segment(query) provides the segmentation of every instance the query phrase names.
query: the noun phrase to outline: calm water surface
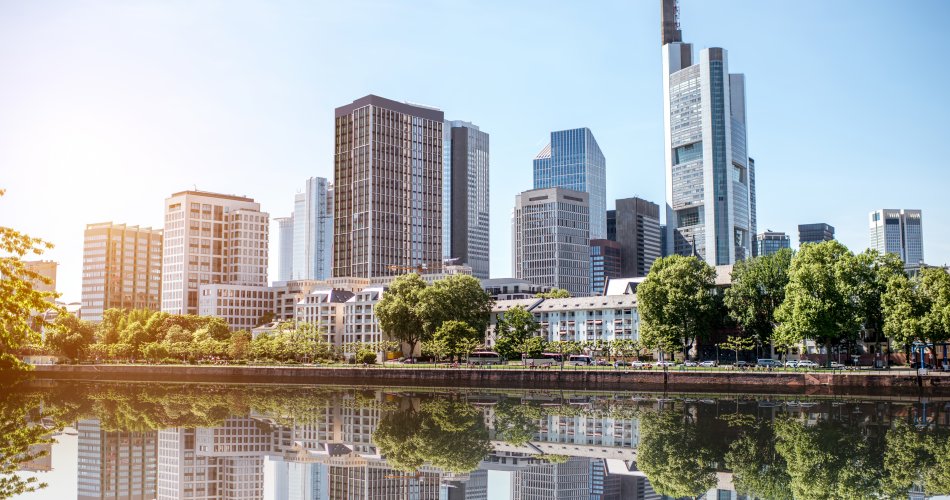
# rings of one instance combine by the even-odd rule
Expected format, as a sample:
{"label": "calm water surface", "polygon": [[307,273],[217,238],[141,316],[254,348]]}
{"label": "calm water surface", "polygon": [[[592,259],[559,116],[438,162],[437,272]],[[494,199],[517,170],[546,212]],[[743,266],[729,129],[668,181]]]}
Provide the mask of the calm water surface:
{"label": "calm water surface", "polygon": [[[25,450],[37,456],[19,466],[18,479],[36,478],[47,486],[15,498],[242,499],[581,499],[585,500],[675,498],[928,498],[950,493],[950,400],[871,397],[822,397],[537,391],[441,390],[203,384],[74,383],[33,383],[3,389],[0,401],[5,462]],[[12,487],[0,478],[0,493],[11,494]]]}

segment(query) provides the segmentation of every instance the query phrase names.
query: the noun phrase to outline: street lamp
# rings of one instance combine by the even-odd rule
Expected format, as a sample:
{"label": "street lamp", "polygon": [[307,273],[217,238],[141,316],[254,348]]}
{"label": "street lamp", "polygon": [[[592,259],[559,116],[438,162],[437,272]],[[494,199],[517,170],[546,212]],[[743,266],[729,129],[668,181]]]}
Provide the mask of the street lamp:
{"label": "street lamp", "polygon": [[924,357],[925,350],[929,347],[933,347],[932,344],[928,344],[925,342],[919,340],[915,340],[912,344],[912,350],[919,354],[918,374],[923,375],[927,374],[927,369],[925,368]]}

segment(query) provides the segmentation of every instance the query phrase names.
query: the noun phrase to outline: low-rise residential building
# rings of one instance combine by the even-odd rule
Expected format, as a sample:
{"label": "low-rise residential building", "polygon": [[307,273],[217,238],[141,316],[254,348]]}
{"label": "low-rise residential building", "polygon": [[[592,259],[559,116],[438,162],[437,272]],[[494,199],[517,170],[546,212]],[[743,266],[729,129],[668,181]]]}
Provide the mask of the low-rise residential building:
{"label": "low-rise residential building", "polygon": [[506,301],[511,300],[534,298],[537,294],[550,291],[552,287],[548,285],[540,285],[532,283],[528,281],[515,278],[496,278],[494,279],[485,279],[481,280],[482,287],[493,299]]}
{"label": "low-rise residential building", "polygon": [[274,311],[274,292],[270,287],[260,286],[216,284],[205,284],[199,286],[199,316],[213,316],[221,318],[227,323],[232,330],[250,330],[258,325],[263,317]]}
{"label": "low-rise residential building", "polygon": [[486,336],[491,345],[498,339],[496,333],[498,322],[503,319],[506,312],[516,307],[521,307],[532,313],[539,326],[539,334],[547,341],[584,341],[629,339],[639,340],[639,319],[636,295],[621,295],[544,299],[540,298],[496,301],[493,307]]}
{"label": "low-rise residential building", "polygon": [[308,323],[315,326],[326,335],[326,341],[338,347],[342,345],[342,336],[344,329],[345,303],[355,295],[353,292],[326,287],[322,287],[314,289],[295,305],[295,319],[297,323]]}
{"label": "low-rise residential building", "polygon": [[386,287],[382,285],[373,285],[363,289],[346,301],[344,308],[344,326],[342,343],[359,342],[378,342],[383,340],[383,335],[373,310],[385,292]]}

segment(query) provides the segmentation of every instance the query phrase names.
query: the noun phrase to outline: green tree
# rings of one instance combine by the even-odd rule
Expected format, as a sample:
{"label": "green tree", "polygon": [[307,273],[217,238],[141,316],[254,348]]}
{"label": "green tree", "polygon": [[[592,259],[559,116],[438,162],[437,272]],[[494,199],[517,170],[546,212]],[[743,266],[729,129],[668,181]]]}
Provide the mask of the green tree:
{"label": "green tree", "polygon": [[103,311],[102,319],[98,326],[97,335],[97,342],[104,344],[114,344],[119,342],[121,332],[126,324],[126,312],[120,309],[112,308]]}
{"label": "green tree", "polygon": [[784,459],[775,449],[776,438],[772,426],[766,423],[758,422],[748,431],[731,441],[728,451],[724,457],[725,466],[733,472],[733,481],[737,492],[749,498],[757,498],[781,500],[793,500],[789,490],[790,478],[787,472],[787,465]]}
{"label": "green tree", "polygon": [[423,317],[420,313],[420,300],[427,285],[418,274],[410,273],[395,278],[374,308],[374,312],[377,318],[381,330],[392,339],[402,342],[408,346],[410,357],[414,356],[415,347],[421,341],[427,341],[431,338],[425,333]]}
{"label": "green tree", "polygon": [[[7,369],[24,369],[28,368],[15,355],[20,348],[38,340],[35,329],[48,326],[43,318],[34,313],[49,310],[52,306],[57,294],[49,292],[40,292],[34,288],[34,283],[50,284],[48,279],[27,268],[22,259],[26,255],[40,255],[46,250],[52,248],[51,244],[17,231],[11,228],[0,226],[0,296],[0,371]],[[0,196],[4,195],[4,190],[0,189]]]}
{"label": "green tree", "polygon": [[785,289],[789,281],[788,273],[793,253],[790,249],[783,249],[773,254],[740,261],[735,264],[731,276],[732,284],[724,293],[724,302],[728,309],[729,316],[739,325],[744,333],[763,345],[770,342],[776,324],[775,311],[785,298]]}
{"label": "green tree", "polygon": [[455,320],[449,320],[442,323],[440,327],[437,329],[433,338],[433,343],[442,345],[442,354],[452,357],[456,356],[460,359],[469,353],[472,347],[477,344],[483,339],[483,335],[477,331],[466,322]]}
{"label": "green tree", "polygon": [[233,360],[242,360],[247,358],[249,351],[249,345],[251,341],[251,334],[245,330],[242,330],[232,333],[229,344],[228,351],[228,357]]}
{"label": "green tree", "polygon": [[525,352],[525,343],[537,333],[539,327],[532,314],[522,306],[516,306],[503,313],[499,318],[496,327],[496,337],[495,348],[505,359],[515,359]]}
{"label": "green tree", "polygon": [[950,274],[939,268],[923,268],[919,274],[919,285],[920,295],[926,312],[922,322],[923,335],[932,342],[942,342],[950,340]]}
{"label": "green tree", "polygon": [[709,448],[702,445],[700,436],[692,416],[686,412],[663,411],[661,412],[648,412],[642,416],[637,461],[638,468],[646,474],[656,492],[674,498],[695,497],[716,486],[716,458]]}
{"label": "green tree", "polygon": [[856,340],[861,322],[861,310],[856,298],[857,280],[853,254],[843,245],[833,240],[803,246],[791,261],[785,300],[776,311],[776,318],[780,323],[775,333],[785,343],[798,343],[809,337],[824,345],[827,353],[826,362],[830,363],[831,346],[843,340]]}
{"label": "green tree", "polygon": [[90,322],[84,321],[65,311],[61,311],[51,327],[46,330],[46,344],[56,352],[72,360],[82,359],[95,338],[96,326]]}
{"label": "green tree", "polygon": [[127,324],[120,334],[119,341],[121,343],[131,345],[133,355],[139,352],[139,347],[144,343],[149,341],[145,328],[138,320]]}
{"label": "green tree", "polygon": [[219,341],[224,341],[229,339],[231,334],[230,327],[222,318],[216,317],[206,317],[204,327],[212,339]]}
{"label": "green tree", "polygon": [[530,359],[539,359],[548,348],[548,344],[546,340],[540,336],[532,336],[527,338],[522,347],[522,352]]}
{"label": "green tree", "polygon": [[882,297],[890,280],[895,277],[906,276],[903,263],[895,253],[880,253],[874,249],[869,249],[854,256],[853,267],[856,279],[854,292],[857,300],[864,328],[867,332],[865,341],[884,340],[883,332],[885,321],[882,304]]}
{"label": "green tree", "polygon": [[672,353],[680,347],[687,358],[694,341],[708,335],[710,318],[714,303],[712,293],[715,282],[715,269],[697,258],[672,255],[655,261],[647,277],[637,288],[637,293],[641,323],[641,340],[646,347]]}
{"label": "green tree", "polygon": [[892,276],[888,282],[884,293],[881,298],[882,311],[884,316],[883,332],[890,340],[901,346],[907,345],[915,340],[924,338],[923,329],[924,319],[928,312],[919,294],[916,284],[905,276]]}
{"label": "green tree", "polygon": [[476,332],[476,340],[482,341],[487,328],[493,303],[493,299],[482,287],[478,279],[468,275],[453,275],[437,281],[430,286],[424,288],[419,295],[418,313],[423,322],[427,337],[432,338],[443,324],[449,321],[458,321],[466,324]]}
{"label": "green tree", "polygon": [[169,353],[167,346],[158,342],[147,342],[149,343],[142,344],[140,348],[142,355],[145,359],[151,362],[159,362],[168,357]]}
{"label": "green tree", "polygon": [[536,298],[552,299],[563,298],[570,298],[571,294],[567,290],[555,287],[550,290],[546,292],[542,292],[535,295]]}
{"label": "green tree", "polygon": [[514,446],[523,446],[534,438],[540,427],[541,420],[544,416],[543,411],[540,407],[530,404],[523,404],[519,401],[504,397],[494,409],[494,429],[496,433],[496,438]]}
{"label": "green tree", "polygon": [[736,364],[738,364],[740,351],[747,351],[752,349],[755,347],[756,343],[754,339],[748,337],[732,336],[728,336],[727,340],[718,344],[721,349],[732,350],[735,352],[735,356]]}

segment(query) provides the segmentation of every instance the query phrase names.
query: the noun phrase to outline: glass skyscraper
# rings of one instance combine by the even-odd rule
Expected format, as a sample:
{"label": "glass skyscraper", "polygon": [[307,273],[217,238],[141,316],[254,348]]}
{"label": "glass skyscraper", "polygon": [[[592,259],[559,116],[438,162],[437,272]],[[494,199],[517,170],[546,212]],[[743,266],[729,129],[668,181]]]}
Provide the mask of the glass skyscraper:
{"label": "glass skyscraper", "polygon": [[667,253],[698,256],[711,265],[725,265],[752,256],[752,236],[755,230],[754,195],[754,167],[747,154],[745,109],[744,74],[729,74],[727,51],[716,47],[703,49],[695,62],[691,43],[683,43],[678,21],[678,12],[675,0],[663,0],[663,40],[665,145],[667,192]]}
{"label": "glass skyscraper", "polygon": [[557,187],[588,193],[590,206],[590,239],[607,239],[606,183],[605,159],[591,131],[586,128],[551,132],[550,141],[533,160],[533,189],[541,189]]}
{"label": "glass skyscraper", "polygon": [[921,210],[879,209],[869,214],[870,247],[882,253],[893,253],[898,255],[905,264],[905,269],[912,271],[919,269],[924,260],[922,237]]}
{"label": "glass skyscraper", "polygon": [[774,254],[783,249],[790,248],[790,237],[783,232],[776,232],[769,230],[756,236],[756,256],[766,256]]}
{"label": "glass skyscraper", "polygon": [[295,195],[295,207],[293,217],[293,262],[291,271],[292,279],[299,280],[324,280],[330,277],[332,261],[333,223],[333,184],[320,176],[307,179],[304,191]]}

